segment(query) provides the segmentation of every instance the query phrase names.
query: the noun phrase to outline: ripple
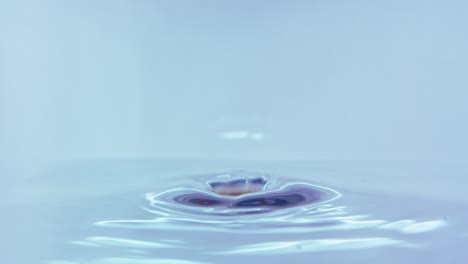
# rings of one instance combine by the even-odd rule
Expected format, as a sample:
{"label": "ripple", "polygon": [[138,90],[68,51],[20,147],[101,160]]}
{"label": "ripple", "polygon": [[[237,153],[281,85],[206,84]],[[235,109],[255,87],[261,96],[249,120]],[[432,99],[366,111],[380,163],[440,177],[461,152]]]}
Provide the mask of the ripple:
{"label": "ripple", "polygon": [[[104,258],[90,261],[84,263],[91,264],[211,264],[207,262],[201,262],[189,260],[172,259],[152,258],[147,258],[125,257],[113,257],[109,258]],[[82,264],[85,262],[79,261],[70,261],[52,260],[47,262],[47,264]]]}
{"label": "ripple", "polygon": [[213,254],[232,255],[269,254],[285,254],[309,252],[320,251],[340,250],[359,249],[363,249],[394,245],[402,245],[406,244],[402,240],[397,240],[385,237],[373,237],[369,238],[334,239],[318,239],[312,240],[290,241],[279,241],[264,243],[246,245],[225,251],[211,253]]}
{"label": "ripple", "polygon": [[241,171],[227,174],[211,175],[196,178],[192,188],[184,187],[178,187],[159,193],[149,193],[145,196],[149,204],[142,208],[156,217],[152,219],[128,219],[100,221],[95,224],[102,227],[154,230],[174,230],[188,232],[210,232],[259,234],[270,233],[294,233],[317,232],[371,228],[395,230],[405,233],[417,233],[430,231],[445,225],[442,221],[429,221],[425,223],[417,223],[412,220],[400,220],[393,222],[377,219],[368,219],[370,215],[354,215],[349,213],[346,206],[337,206],[332,203],[343,195],[339,192],[330,188],[300,181],[291,181],[286,178],[281,180],[266,174]]}
{"label": "ripple", "polygon": [[150,204],[148,211],[160,215],[166,213],[176,215],[180,215],[195,214],[209,216],[235,216],[275,212],[295,208],[286,212],[290,213],[293,211],[303,209],[307,207],[316,206],[339,198],[341,194],[334,190],[325,187],[303,182],[293,182],[283,183],[277,182],[275,178],[268,178],[268,176],[242,172],[243,173],[227,174],[218,175],[214,180],[206,180],[206,188],[176,188],[160,193],[150,193],[145,196]]}
{"label": "ripple", "polygon": [[404,233],[411,234],[423,233],[431,231],[438,229],[447,225],[447,221],[443,220],[436,220],[421,222],[417,222],[413,220],[402,220],[398,221],[392,222],[379,226],[380,229],[394,230],[398,230]]}
{"label": "ripple", "polygon": [[[99,221],[95,225],[112,229],[113,236],[119,228],[126,234],[122,237],[90,236],[82,241],[70,241],[75,245],[91,248],[116,249],[125,254],[141,255],[137,258],[105,258],[92,260],[88,263],[192,263],[181,260],[142,258],[165,251],[185,252],[189,251],[197,256],[236,255],[240,256],[247,255],[291,254],[307,252],[342,250],[353,250],[391,246],[398,247],[416,247],[418,243],[411,243],[405,235],[405,240],[392,238],[391,231],[407,235],[428,232],[446,226],[446,222],[442,220],[419,222],[407,219],[393,221],[381,219],[372,219],[371,214],[352,214],[345,202],[339,199],[344,196],[339,192],[330,188],[303,181],[284,178],[278,178],[262,173],[241,172],[195,177],[194,181],[185,186],[177,187],[158,193],[146,193],[146,204],[142,208],[149,213],[147,219],[123,219]],[[217,240],[212,242],[211,246],[194,246],[208,238],[210,233],[214,234]],[[165,232],[151,232],[152,230],[167,231],[173,236],[168,239],[148,236],[148,234],[161,234]],[[252,239],[235,239],[238,235],[247,236]],[[183,237],[184,241],[172,239]],[[362,231],[352,231],[366,229]]]}
{"label": "ripple", "polygon": [[101,221],[95,224],[99,226],[142,229],[157,229],[199,231],[212,231],[238,233],[263,233],[304,232],[306,228],[313,231],[328,230],[333,228],[347,220],[356,220],[359,216],[345,216],[344,207],[334,206],[329,203],[343,196],[340,193],[330,188],[304,182],[284,180],[280,181],[276,178],[265,174],[244,172],[234,172],[236,173],[205,176],[196,179],[197,184],[193,184],[196,188],[179,187],[159,193],[149,193],[145,196],[149,204],[143,209],[157,217],[147,220],[121,220]]}
{"label": "ripple", "polygon": [[138,248],[142,249],[157,248],[171,248],[175,247],[174,245],[163,243],[149,241],[145,241],[132,239],[126,239],[110,237],[90,237],[86,240],[97,245],[110,246],[122,247],[129,248]]}

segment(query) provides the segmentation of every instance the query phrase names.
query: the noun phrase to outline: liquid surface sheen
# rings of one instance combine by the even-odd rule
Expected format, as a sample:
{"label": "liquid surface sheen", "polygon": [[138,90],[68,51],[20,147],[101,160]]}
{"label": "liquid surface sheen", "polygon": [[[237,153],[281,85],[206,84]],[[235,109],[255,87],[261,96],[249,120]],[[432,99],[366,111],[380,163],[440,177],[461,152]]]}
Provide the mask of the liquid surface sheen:
{"label": "liquid surface sheen", "polygon": [[[75,167],[67,166],[57,169],[57,175],[74,172],[79,175],[105,172],[110,177],[100,185],[90,177],[87,181],[64,188],[60,195],[50,196],[51,185],[66,186],[59,178],[43,178],[49,183],[41,196],[39,187],[35,191],[37,214],[49,221],[40,221],[28,232],[30,240],[24,239],[25,248],[33,249],[34,233],[55,230],[53,234],[39,236],[51,241],[43,244],[43,250],[22,257],[31,259],[30,263],[60,264],[142,264],[175,263],[191,264],[204,263],[286,263],[293,257],[297,263],[310,263],[311,258],[324,263],[342,263],[343,257],[354,263],[370,263],[375,260],[379,263],[406,263],[407,258],[426,259],[429,255],[433,259],[447,251],[447,245],[454,245],[454,251],[466,238],[463,204],[446,203],[421,196],[424,192],[415,195],[416,188],[412,192],[398,181],[380,175],[379,180],[389,184],[366,183],[355,176],[346,176],[346,172],[372,179],[373,175],[346,165],[341,173],[329,173],[326,169],[339,167],[323,165],[323,169],[310,168],[308,163],[294,163],[295,171],[287,162],[280,166],[288,169],[290,173],[273,173],[279,168],[277,164],[262,164],[263,168],[271,168],[270,172],[255,170],[256,164],[242,163],[235,167],[251,167],[253,170],[202,174],[175,174],[181,163],[161,163],[171,174],[164,176],[167,172],[152,168],[153,163],[125,167],[118,163],[88,167],[79,164]],[[181,164],[186,167],[209,171],[210,163],[205,168],[198,163]],[[393,187],[394,193],[375,189],[382,186]],[[437,189],[425,189],[426,193],[434,193]],[[219,167],[234,167],[230,162]],[[139,174],[134,168],[145,172]],[[449,208],[460,208],[456,212]]]}

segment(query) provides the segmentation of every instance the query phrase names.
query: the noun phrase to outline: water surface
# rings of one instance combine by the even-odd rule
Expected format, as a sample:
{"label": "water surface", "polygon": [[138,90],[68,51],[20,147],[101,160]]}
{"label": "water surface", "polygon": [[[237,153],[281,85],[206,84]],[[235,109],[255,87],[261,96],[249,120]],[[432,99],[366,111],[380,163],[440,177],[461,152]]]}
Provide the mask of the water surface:
{"label": "water surface", "polygon": [[[356,262],[403,263],[462,263],[466,254],[463,250],[468,233],[464,223],[468,220],[466,200],[452,180],[465,173],[461,167],[438,165],[422,162],[329,162],[291,161],[287,162],[165,161],[88,161],[49,165],[42,170],[31,170],[41,176],[26,173],[18,178],[20,193],[15,193],[15,198],[3,205],[7,217],[3,218],[6,236],[4,244],[12,248],[5,254],[10,263],[37,263],[58,264],[87,263],[91,264],[126,263],[146,264],[163,263],[285,263],[294,257],[295,263],[310,263],[310,259],[330,263]],[[443,171],[447,173],[447,178],[428,177],[429,173],[436,175]],[[250,180],[240,181],[242,177]]]}

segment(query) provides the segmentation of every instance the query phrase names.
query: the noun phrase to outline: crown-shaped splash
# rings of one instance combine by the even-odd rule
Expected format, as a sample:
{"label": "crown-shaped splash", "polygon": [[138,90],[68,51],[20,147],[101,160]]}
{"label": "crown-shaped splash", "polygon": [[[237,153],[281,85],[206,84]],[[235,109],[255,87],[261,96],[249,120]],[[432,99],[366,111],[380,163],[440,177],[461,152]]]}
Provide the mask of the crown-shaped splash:
{"label": "crown-shaped splash", "polygon": [[233,196],[237,196],[245,194],[259,192],[264,190],[268,182],[266,177],[262,176],[261,174],[248,172],[237,172],[235,173],[219,175],[216,180],[208,181],[207,183],[213,192],[222,195]]}

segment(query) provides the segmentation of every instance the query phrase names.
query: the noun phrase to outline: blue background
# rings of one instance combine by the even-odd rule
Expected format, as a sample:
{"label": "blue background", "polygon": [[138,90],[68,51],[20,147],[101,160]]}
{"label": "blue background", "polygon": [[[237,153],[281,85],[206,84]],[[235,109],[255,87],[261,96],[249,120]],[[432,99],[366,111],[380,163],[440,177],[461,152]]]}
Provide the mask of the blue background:
{"label": "blue background", "polygon": [[265,1],[153,1],[90,1],[17,1],[0,1],[0,155],[5,161],[11,158],[30,159],[116,158],[135,159],[149,158],[230,159],[330,159],[449,158],[466,156],[468,152],[467,98],[468,70],[468,2],[452,0],[444,1]]}

